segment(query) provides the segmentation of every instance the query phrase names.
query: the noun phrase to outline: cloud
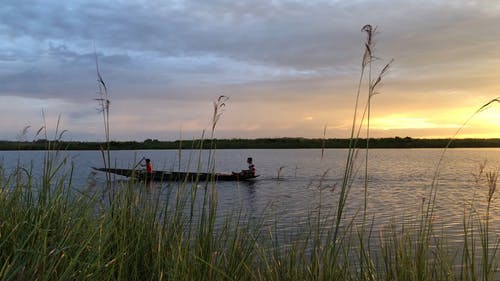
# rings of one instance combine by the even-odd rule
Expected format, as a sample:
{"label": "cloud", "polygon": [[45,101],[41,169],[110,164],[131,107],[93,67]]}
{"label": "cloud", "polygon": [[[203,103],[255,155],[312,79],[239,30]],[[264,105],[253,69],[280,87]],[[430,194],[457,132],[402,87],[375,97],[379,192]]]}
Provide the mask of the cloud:
{"label": "cloud", "polygon": [[[176,127],[185,120],[189,127],[198,128],[203,121],[191,117],[201,110],[220,94],[231,96],[231,102],[242,111],[262,111],[248,126],[256,128],[290,128],[290,135],[307,128],[288,124],[301,118],[291,118],[287,113],[276,117],[272,112],[285,107],[288,111],[313,117],[320,130],[326,122],[334,127],[343,124],[351,105],[358,75],[365,36],[359,29],[368,22],[378,27],[375,50],[379,60],[375,61],[374,72],[391,58],[396,58],[389,74],[385,77],[381,95],[373,99],[383,101],[373,110],[412,111],[417,104],[426,106],[431,98],[434,106],[461,107],[498,91],[500,38],[496,23],[500,20],[500,4],[482,1],[402,1],[322,0],[312,1],[282,0],[266,1],[262,0],[110,1],[20,1],[4,0],[0,12],[0,97],[23,97],[31,101],[49,99],[63,101],[66,105],[81,104],[91,106],[96,95],[95,51],[102,75],[109,86],[113,109],[123,122],[114,125],[123,130],[131,121],[124,118],[128,113],[130,119],[146,122],[138,112],[160,106],[153,116],[176,121]],[[91,117],[73,115],[62,108],[54,109],[71,115],[70,120],[80,120],[90,126]],[[122,104],[137,105],[137,110],[120,109]],[[243,114],[231,118],[251,118]],[[183,104],[183,108],[173,108],[178,104]],[[163,126],[154,130],[168,130]],[[143,131],[139,136],[151,133]]]}

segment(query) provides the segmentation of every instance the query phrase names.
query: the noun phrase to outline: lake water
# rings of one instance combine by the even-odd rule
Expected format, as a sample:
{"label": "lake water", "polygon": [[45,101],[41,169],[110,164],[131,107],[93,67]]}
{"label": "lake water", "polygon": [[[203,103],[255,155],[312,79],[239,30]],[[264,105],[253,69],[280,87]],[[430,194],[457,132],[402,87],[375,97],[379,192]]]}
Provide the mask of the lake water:
{"label": "lake water", "polygon": [[[266,217],[270,222],[278,219],[280,228],[285,231],[294,230],[305,225],[308,215],[317,209],[321,201],[322,210],[334,212],[345,166],[347,149],[326,149],[322,158],[320,149],[291,149],[275,150],[219,150],[215,152],[216,171],[221,172],[237,171],[246,168],[246,157],[253,156],[260,177],[254,182],[225,182],[217,184],[219,214],[225,215],[240,209],[249,217]],[[395,221],[413,221],[419,216],[423,200],[428,200],[431,184],[437,170],[443,149],[378,149],[369,151],[368,214],[374,220],[376,229]],[[500,166],[500,149],[449,149],[445,154],[439,169],[435,222],[450,234],[451,241],[460,241],[464,211],[473,204],[478,214],[484,213],[488,189],[484,182],[477,182],[476,178],[481,164],[486,162],[486,171],[497,171]],[[139,150],[135,151],[111,151],[112,165],[121,168],[132,168],[138,159],[150,157],[156,170],[184,170],[197,171],[199,162],[205,172],[208,152],[184,150],[181,155],[175,150]],[[105,174],[94,172],[90,167],[103,167],[100,151],[62,151],[58,157],[68,157],[67,171],[73,165],[73,180],[75,188],[84,189],[90,188],[99,189],[105,186]],[[8,172],[18,166],[31,167],[35,176],[42,174],[44,151],[3,151],[0,162]],[[358,164],[358,176],[350,191],[346,210],[348,218],[361,210],[364,204],[363,169],[364,152],[360,152]],[[492,233],[497,233],[500,228],[500,202],[494,199],[491,211]],[[175,183],[155,183],[153,187],[160,195],[172,188]]]}

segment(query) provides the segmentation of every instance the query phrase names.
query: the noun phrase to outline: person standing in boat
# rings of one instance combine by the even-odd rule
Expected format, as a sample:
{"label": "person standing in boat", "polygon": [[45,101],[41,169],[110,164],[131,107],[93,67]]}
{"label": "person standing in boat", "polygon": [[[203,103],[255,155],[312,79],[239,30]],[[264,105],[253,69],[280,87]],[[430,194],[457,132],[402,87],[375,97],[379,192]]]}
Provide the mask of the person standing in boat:
{"label": "person standing in boat", "polygon": [[145,163],[144,165],[140,165],[146,168],[146,183],[149,184],[151,183],[153,176],[153,168],[152,163],[150,159],[145,159]]}

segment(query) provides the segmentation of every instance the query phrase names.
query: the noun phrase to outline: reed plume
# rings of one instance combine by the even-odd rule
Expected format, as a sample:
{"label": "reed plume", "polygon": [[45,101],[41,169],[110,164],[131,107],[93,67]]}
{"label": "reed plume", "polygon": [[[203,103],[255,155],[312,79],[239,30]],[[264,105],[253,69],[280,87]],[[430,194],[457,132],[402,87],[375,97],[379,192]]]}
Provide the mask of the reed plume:
{"label": "reed plume", "polygon": [[[99,70],[99,67],[97,54],[95,51],[95,60],[97,80],[97,89],[98,97],[94,99],[98,102],[99,108],[99,112],[102,113],[103,121],[104,125],[105,143],[105,147],[101,146],[101,153],[103,160],[105,168],[111,168],[110,145],[110,123],[109,119],[110,113],[110,100],[107,86]],[[111,180],[111,174],[107,172],[106,174],[108,182],[112,181]]]}

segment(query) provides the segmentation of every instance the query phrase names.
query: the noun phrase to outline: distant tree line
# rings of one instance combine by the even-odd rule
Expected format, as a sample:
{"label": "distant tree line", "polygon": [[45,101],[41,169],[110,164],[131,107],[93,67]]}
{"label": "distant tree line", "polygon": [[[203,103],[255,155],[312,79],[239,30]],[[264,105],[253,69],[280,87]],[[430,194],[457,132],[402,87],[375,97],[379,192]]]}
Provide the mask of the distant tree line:
{"label": "distant tree line", "polygon": [[[288,149],[311,148],[348,148],[351,142],[351,139],[331,138],[327,139],[315,138],[294,138],[284,137],[284,138],[230,139],[218,139],[214,142],[217,149]],[[52,141],[44,139],[40,139],[35,141],[0,141],[0,150],[41,150],[52,149],[75,150],[98,150],[105,145],[101,142],[65,141]],[[112,150],[159,149],[192,149],[209,148],[209,141],[197,139],[193,140],[162,141],[155,139],[147,139],[141,142],[139,141],[111,141],[110,146]],[[405,137],[406,138],[396,137],[392,138],[369,138],[369,148],[443,148],[449,143],[450,139],[424,139]],[[500,147],[500,138],[488,139],[478,139],[471,138],[467,139],[456,139],[451,142],[450,148],[470,148],[493,147]],[[366,147],[366,139],[357,139],[353,141],[357,147],[362,148]]]}

